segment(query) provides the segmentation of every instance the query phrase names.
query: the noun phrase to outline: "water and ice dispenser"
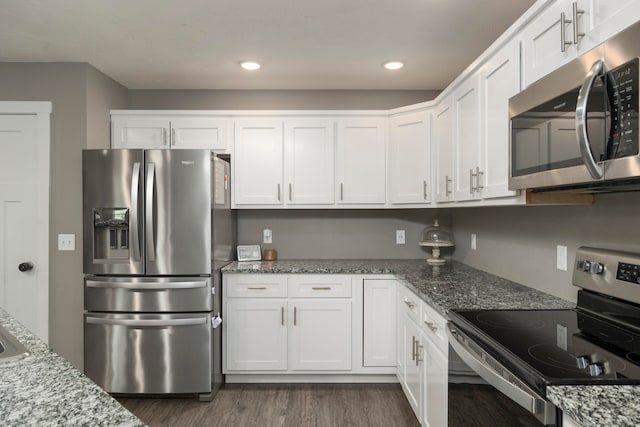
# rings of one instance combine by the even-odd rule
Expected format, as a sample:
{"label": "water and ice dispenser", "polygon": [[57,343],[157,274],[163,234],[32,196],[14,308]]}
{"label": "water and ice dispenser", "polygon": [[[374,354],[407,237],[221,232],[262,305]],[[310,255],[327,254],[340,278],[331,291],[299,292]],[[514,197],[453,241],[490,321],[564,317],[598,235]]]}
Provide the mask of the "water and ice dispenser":
{"label": "water and ice dispenser", "polygon": [[93,250],[94,262],[105,262],[129,259],[129,242],[130,238],[129,217],[129,208],[93,208],[94,246]]}

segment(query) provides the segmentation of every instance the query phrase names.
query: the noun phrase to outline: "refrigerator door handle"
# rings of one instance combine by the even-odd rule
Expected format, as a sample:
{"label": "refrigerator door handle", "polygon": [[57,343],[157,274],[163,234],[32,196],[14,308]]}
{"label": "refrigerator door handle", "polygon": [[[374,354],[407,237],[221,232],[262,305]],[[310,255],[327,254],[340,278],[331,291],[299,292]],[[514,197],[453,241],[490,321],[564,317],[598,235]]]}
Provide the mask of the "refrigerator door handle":
{"label": "refrigerator door handle", "polygon": [[190,326],[206,324],[207,322],[207,317],[203,317],[180,319],[127,319],[107,318],[86,316],[86,323],[91,324],[136,327],[160,327],[183,326]]}
{"label": "refrigerator door handle", "polygon": [[141,257],[139,235],[139,212],[138,208],[139,198],[140,163],[141,162],[134,162],[133,167],[131,186],[131,231],[130,236],[132,236],[131,241],[134,261],[140,261]]}
{"label": "refrigerator door handle", "polygon": [[154,200],[155,176],[155,164],[150,162],[147,166],[146,187],[145,198],[146,234],[147,260],[150,261],[156,261],[155,245],[154,238],[154,226],[153,222],[154,208],[153,204]]}
{"label": "refrigerator door handle", "polygon": [[154,282],[150,283],[142,282],[118,281],[119,282],[109,281],[86,280],[86,288],[108,288],[106,289],[122,288],[130,290],[161,290],[184,289],[190,289],[205,288],[208,284],[204,281],[194,281],[172,282]]}

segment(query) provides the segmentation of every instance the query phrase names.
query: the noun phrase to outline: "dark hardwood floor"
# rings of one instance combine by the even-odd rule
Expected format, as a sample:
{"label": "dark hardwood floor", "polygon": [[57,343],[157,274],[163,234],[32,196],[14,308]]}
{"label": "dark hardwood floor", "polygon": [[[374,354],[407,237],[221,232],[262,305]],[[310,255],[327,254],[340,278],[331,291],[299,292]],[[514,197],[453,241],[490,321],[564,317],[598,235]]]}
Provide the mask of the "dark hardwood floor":
{"label": "dark hardwood floor", "polygon": [[194,399],[183,399],[117,398],[123,405],[149,426],[234,426],[243,427],[262,426],[266,427],[277,426],[297,427],[301,426],[420,426],[398,384],[225,384],[211,402],[200,402]]}

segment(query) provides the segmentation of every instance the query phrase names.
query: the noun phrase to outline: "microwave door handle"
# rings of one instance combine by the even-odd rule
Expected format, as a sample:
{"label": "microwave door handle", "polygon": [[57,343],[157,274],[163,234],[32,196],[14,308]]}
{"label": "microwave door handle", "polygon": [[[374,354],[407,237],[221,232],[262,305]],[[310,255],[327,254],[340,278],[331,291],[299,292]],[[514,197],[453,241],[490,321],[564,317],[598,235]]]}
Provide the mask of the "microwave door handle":
{"label": "microwave door handle", "polygon": [[141,162],[134,162],[133,167],[131,186],[131,231],[130,236],[132,236],[131,241],[134,261],[140,261],[141,257],[139,235],[139,192],[140,170]]}
{"label": "microwave door handle", "polygon": [[145,199],[146,207],[145,205],[146,227],[145,233],[146,237],[147,257],[147,261],[156,261],[156,255],[155,251],[153,215],[154,213],[153,205],[154,199],[155,177],[155,163],[148,163],[147,170]]}
{"label": "microwave door handle", "polygon": [[586,78],[579,92],[576,108],[576,132],[582,159],[590,174],[595,179],[602,179],[604,174],[602,166],[599,166],[593,156],[590,143],[588,139],[587,128],[587,108],[589,95],[595,80],[604,72],[604,62],[601,60],[595,62],[586,76]]}

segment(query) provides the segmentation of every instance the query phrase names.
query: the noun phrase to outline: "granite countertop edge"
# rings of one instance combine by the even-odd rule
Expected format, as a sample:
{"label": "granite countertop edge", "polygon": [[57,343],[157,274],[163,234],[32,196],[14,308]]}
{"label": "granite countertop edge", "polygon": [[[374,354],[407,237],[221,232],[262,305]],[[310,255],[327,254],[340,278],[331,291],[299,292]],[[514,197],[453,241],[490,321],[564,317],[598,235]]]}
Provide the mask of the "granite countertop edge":
{"label": "granite countertop edge", "polygon": [[30,354],[22,358],[0,363],[0,418],[3,426],[70,426],[77,425],[135,427],[146,425],[92,381],[62,357],[56,353],[44,342],[4,310],[0,307],[0,325],[16,338],[26,347]]}
{"label": "granite countertop edge", "polygon": [[[339,274],[392,275],[415,293],[446,318],[451,309],[558,309],[575,308],[574,303],[474,268],[456,261],[450,261],[440,268],[427,265],[424,260],[285,260],[265,262],[232,263],[222,269],[222,273],[233,274],[260,273],[273,274]],[[640,390],[637,386],[589,385],[585,386],[547,386],[547,398],[572,418],[586,427],[598,427],[603,425],[632,426],[640,425],[640,399],[634,397]]]}

